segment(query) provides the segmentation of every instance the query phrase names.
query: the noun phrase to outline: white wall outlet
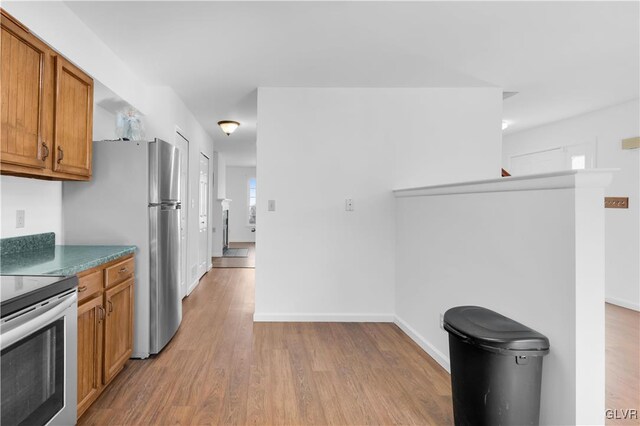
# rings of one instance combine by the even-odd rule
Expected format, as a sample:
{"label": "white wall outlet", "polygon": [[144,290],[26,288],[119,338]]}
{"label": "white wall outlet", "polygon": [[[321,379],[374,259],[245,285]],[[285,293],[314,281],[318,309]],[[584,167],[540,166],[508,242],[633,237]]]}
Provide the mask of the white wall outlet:
{"label": "white wall outlet", "polygon": [[276,211],[276,201],[274,200],[268,200],[268,211],[272,212]]}
{"label": "white wall outlet", "polygon": [[439,319],[439,323],[440,323],[439,325],[442,330],[444,330],[444,314],[441,313]]}
{"label": "white wall outlet", "polygon": [[345,199],[345,211],[354,211],[354,208],[353,199]]}
{"label": "white wall outlet", "polygon": [[24,228],[25,226],[25,210],[17,210],[16,213],[16,228]]}

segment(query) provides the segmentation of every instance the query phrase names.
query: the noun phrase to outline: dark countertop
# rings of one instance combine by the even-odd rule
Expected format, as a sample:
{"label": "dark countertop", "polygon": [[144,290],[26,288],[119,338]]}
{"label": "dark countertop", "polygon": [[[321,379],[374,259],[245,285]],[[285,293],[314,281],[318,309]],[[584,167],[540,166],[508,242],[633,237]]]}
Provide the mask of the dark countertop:
{"label": "dark countertop", "polygon": [[74,275],[80,272],[109,262],[118,258],[135,252],[136,246],[67,245],[56,245],[34,250],[3,254],[0,259],[0,275]]}

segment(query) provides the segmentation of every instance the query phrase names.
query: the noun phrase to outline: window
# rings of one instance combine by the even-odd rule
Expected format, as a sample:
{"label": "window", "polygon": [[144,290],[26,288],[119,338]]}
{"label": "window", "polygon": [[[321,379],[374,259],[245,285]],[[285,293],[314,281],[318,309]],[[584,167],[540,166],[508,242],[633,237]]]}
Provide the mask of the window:
{"label": "window", "polygon": [[248,183],[248,224],[252,226],[256,224],[256,177],[250,177]]}
{"label": "window", "polygon": [[571,169],[574,170],[578,170],[585,169],[586,165],[586,156],[584,155],[574,155],[572,156],[571,157]]}

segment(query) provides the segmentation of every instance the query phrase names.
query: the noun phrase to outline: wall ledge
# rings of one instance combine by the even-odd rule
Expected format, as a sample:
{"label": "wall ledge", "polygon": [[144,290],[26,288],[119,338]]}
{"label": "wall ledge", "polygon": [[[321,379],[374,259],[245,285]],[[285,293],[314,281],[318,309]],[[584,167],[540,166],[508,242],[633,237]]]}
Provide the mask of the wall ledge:
{"label": "wall ledge", "polygon": [[599,187],[603,188],[610,184],[614,173],[620,169],[589,169],[587,170],[572,170],[530,175],[516,176],[466,182],[444,184],[411,188],[393,190],[395,198],[462,194],[519,191],[561,189],[572,188]]}

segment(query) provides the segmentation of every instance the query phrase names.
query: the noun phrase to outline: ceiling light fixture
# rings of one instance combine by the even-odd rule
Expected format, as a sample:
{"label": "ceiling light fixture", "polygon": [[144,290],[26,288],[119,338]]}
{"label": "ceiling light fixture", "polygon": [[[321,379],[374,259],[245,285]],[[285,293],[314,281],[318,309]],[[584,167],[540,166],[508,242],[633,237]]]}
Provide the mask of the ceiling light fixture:
{"label": "ceiling light fixture", "polygon": [[240,123],[236,121],[226,120],[222,120],[224,121],[219,121],[218,124],[224,133],[228,136],[232,134],[240,125]]}
{"label": "ceiling light fixture", "polygon": [[508,128],[510,124],[508,121],[503,120],[502,123],[502,130],[504,130]]}

